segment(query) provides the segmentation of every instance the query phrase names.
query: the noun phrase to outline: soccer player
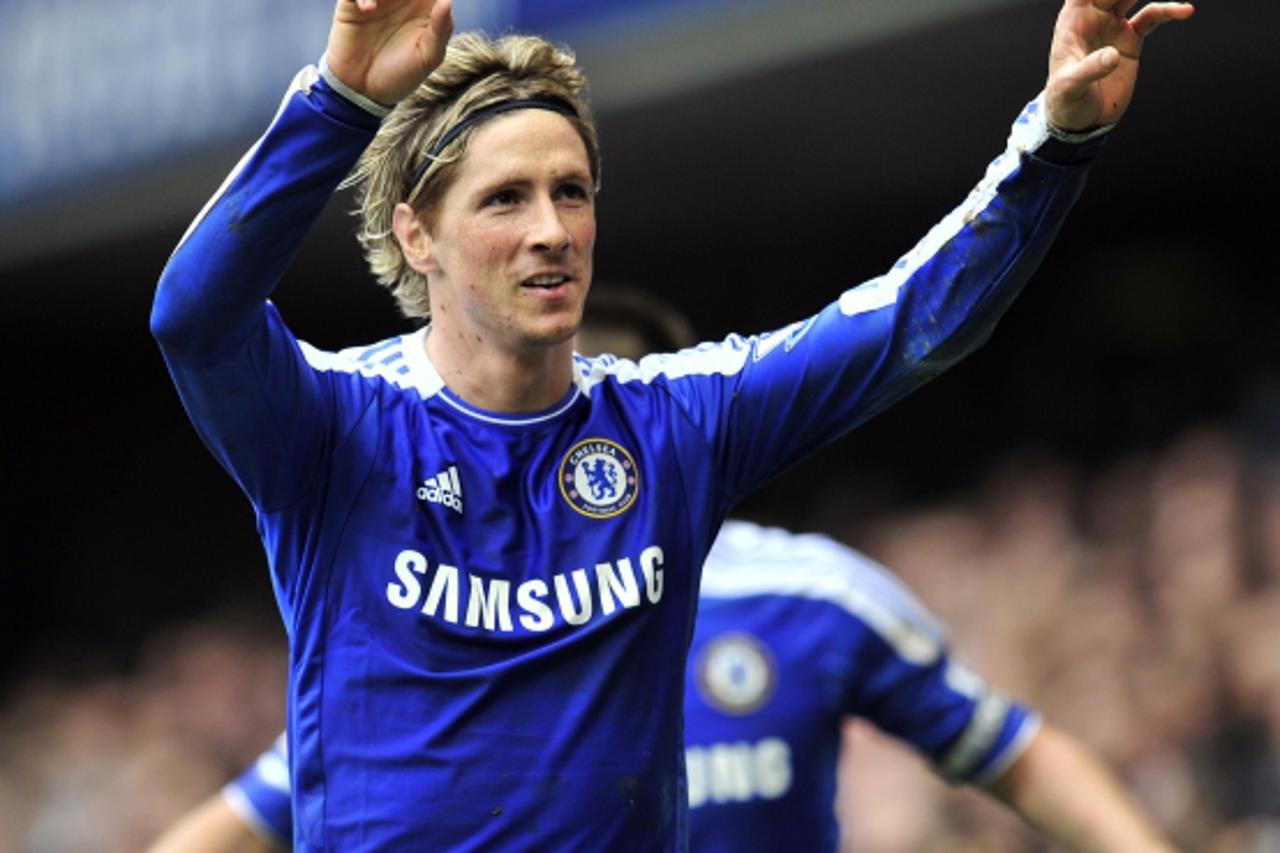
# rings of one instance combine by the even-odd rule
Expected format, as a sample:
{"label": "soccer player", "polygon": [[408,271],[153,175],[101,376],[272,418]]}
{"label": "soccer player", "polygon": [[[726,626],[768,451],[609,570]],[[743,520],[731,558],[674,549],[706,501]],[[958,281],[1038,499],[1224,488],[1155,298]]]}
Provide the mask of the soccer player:
{"label": "soccer player", "polygon": [[[567,54],[534,37],[453,39],[449,0],[338,0],[322,65],[300,72],[271,125],[189,227],[160,278],[150,322],[180,396],[199,434],[253,503],[290,645],[287,721],[296,849],[685,849],[687,822],[681,717],[684,668],[702,563],[729,508],[748,492],[915,388],[980,344],[1036,267],[1082,186],[1088,162],[1130,102],[1142,41],[1158,24],[1191,15],[1191,5],[1110,0],[1066,0],[1055,28],[1045,91],[1017,118],[1007,147],[971,195],[882,277],[846,292],[819,314],[777,331],[632,365],[573,357],[572,341],[591,279],[599,159],[581,75]],[[349,173],[364,211],[360,235],[372,270],[410,316],[431,321],[417,332],[331,354],[298,341],[268,299],[310,225]]]}
{"label": "soccer player", "polygon": [[[833,807],[843,722],[861,716],[915,747],[949,780],[982,785],[1050,839],[1073,851],[1155,852],[1171,850],[1103,764],[1088,748],[996,690],[952,656],[940,624],[893,575],[865,556],[820,534],[799,535],[731,519],[721,529],[704,566],[685,694],[685,733],[691,848],[700,851],[835,850],[840,834]],[[172,828],[148,853],[236,853],[287,848],[292,829],[284,736],[251,767]],[[685,317],[653,296],[634,289],[607,286],[593,291],[574,345],[582,356],[616,356],[637,361],[649,352],[675,352],[694,344],[693,330]]]}

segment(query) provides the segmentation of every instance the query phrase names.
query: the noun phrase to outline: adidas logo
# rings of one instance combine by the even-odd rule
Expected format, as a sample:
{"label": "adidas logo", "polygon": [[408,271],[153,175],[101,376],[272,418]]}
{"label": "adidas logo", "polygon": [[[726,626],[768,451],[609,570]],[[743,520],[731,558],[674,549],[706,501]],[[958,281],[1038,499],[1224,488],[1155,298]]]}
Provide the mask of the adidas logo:
{"label": "adidas logo", "polygon": [[462,489],[456,465],[449,468],[425,480],[422,485],[416,491],[417,498],[421,501],[443,505],[452,509],[461,514],[463,510]]}

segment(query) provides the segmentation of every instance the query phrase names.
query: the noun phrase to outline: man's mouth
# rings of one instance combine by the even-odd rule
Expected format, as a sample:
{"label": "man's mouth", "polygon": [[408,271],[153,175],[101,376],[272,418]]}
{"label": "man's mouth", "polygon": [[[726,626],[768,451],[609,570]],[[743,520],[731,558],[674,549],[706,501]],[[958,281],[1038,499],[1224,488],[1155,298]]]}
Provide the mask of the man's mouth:
{"label": "man's mouth", "polygon": [[570,281],[570,276],[560,273],[553,274],[542,274],[530,277],[523,282],[523,286],[551,290],[559,287]]}

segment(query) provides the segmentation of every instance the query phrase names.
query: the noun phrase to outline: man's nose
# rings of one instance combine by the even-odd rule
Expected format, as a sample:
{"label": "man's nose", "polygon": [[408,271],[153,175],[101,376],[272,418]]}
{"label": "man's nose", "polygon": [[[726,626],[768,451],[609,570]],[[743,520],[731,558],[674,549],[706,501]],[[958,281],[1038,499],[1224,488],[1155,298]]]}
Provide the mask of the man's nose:
{"label": "man's nose", "polygon": [[564,224],[560,210],[552,198],[541,198],[536,206],[530,232],[530,240],[536,250],[552,252],[562,252],[568,249],[571,241],[571,234]]}

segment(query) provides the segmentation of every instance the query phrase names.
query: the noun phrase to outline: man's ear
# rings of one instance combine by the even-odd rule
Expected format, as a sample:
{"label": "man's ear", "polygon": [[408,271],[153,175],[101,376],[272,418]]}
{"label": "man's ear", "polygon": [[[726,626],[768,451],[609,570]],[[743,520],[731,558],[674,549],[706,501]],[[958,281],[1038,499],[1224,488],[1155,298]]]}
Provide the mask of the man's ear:
{"label": "man's ear", "polygon": [[407,202],[400,202],[393,209],[392,230],[407,262],[411,268],[422,274],[438,272],[439,268],[434,250],[434,242],[426,226],[417,212]]}

